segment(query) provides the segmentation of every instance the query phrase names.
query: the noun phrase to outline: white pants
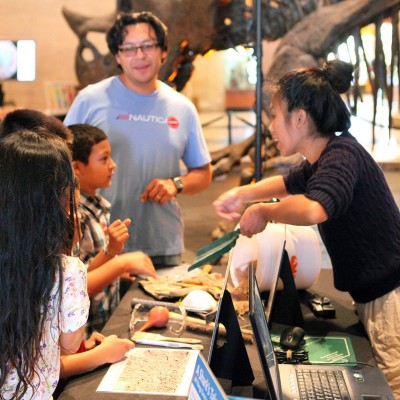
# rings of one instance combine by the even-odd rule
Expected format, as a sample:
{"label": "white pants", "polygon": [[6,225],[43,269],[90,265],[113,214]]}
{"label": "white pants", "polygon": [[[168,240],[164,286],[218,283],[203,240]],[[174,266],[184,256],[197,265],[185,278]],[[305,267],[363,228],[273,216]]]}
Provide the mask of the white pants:
{"label": "white pants", "polygon": [[378,365],[382,370],[392,390],[396,400],[400,400],[400,286],[398,288],[375,300],[367,303],[356,303],[357,312],[362,322],[369,337],[376,361]]}

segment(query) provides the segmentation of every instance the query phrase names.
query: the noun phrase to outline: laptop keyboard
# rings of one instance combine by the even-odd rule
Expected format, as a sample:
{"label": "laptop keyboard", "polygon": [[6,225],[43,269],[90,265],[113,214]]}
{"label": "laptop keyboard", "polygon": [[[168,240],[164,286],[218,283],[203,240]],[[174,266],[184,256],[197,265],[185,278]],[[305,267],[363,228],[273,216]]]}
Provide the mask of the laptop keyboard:
{"label": "laptop keyboard", "polygon": [[300,370],[296,370],[297,381],[300,395],[300,400],[324,400],[328,399],[335,400],[350,400],[350,396],[345,383],[343,372],[341,371],[311,370],[302,369]]}

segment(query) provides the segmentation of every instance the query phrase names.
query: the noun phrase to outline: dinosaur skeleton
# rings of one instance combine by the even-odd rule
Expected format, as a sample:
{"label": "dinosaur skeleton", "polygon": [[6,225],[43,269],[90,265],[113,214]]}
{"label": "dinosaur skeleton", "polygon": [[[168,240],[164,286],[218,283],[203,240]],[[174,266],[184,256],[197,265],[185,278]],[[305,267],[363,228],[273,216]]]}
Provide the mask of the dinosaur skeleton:
{"label": "dinosaur skeleton", "polygon": [[[268,41],[280,39],[271,67],[263,74],[272,79],[293,68],[311,65],[321,65],[331,51],[336,53],[338,46],[353,35],[356,46],[356,68],[362,61],[366,63],[374,100],[373,121],[373,145],[375,141],[375,127],[378,98],[379,93],[388,98],[389,116],[388,127],[392,127],[392,112],[395,82],[400,80],[399,29],[400,0],[262,0],[262,38]],[[160,71],[159,78],[181,90],[193,72],[192,62],[197,55],[203,55],[212,49],[221,50],[244,44],[254,43],[255,33],[251,0],[170,0],[166,1],[152,0],[117,0],[115,12],[103,17],[87,17],[63,7],[63,15],[80,40],[76,53],[76,72],[81,87],[119,73],[114,57],[110,54],[102,54],[89,39],[90,32],[107,33],[119,11],[151,11],[162,19],[169,28],[169,47],[168,56]],[[215,176],[226,173],[247,153],[252,154],[253,137],[239,143],[232,144],[212,154]],[[375,61],[367,60],[360,30],[371,23],[375,24],[376,32]],[[391,59],[390,65],[386,65],[380,30],[384,20],[392,22],[393,29]],[[349,101],[352,112],[357,113],[357,103],[361,96],[357,78]],[[268,98],[263,97],[263,125],[268,127]],[[277,155],[265,132],[267,146],[264,153],[269,158]]]}

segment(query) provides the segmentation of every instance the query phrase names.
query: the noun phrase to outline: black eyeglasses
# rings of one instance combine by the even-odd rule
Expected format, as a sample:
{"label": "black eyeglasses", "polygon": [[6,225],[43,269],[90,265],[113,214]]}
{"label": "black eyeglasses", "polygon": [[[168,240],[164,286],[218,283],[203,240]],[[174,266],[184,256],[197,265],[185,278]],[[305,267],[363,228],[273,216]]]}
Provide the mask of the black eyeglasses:
{"label": "black eyeglasses", "polygon": [[138,46],[134,46],[129,44],[121,46],[117,49],[126,57],[129,57],[136,56],[137,53],[139,49],[140,49],[143,54],[148,55],[152,54],[155,50],[156,48],[160,46],[158,43],[148,43]]}

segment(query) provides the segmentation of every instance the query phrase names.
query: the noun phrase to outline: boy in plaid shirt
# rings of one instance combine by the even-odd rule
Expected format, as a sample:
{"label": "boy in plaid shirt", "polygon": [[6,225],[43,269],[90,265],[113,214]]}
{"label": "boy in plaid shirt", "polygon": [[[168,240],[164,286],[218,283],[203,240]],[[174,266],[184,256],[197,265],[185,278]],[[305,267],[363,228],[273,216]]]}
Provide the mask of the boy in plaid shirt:
{"label": "boy in plaid shirt", "polygon": [[113,174],[116,166],[111,157],[111,147],[104,131],[88,124],[76,124],[69,127],[74,136],[72,148],[73,156],[73,165],[76,176],[79,178],[80,192],[79,210],[81,215],[81,223],[82,237],[79,249],[79,257],[88,267],[88,288],[91,304],[86,332],[88,336],[94,331],[98,331],[102,329],[119,302],[119,282],[121,275],[133,280],[132,275],[142,274],[157,277],[151,259],[142,251],[120,254],[129,235],[127,227],[131,222],[129,218],[123,221],[119,220],[109,223],[110,215],[110,203],[98,193],[96,189],[110,187]]}

